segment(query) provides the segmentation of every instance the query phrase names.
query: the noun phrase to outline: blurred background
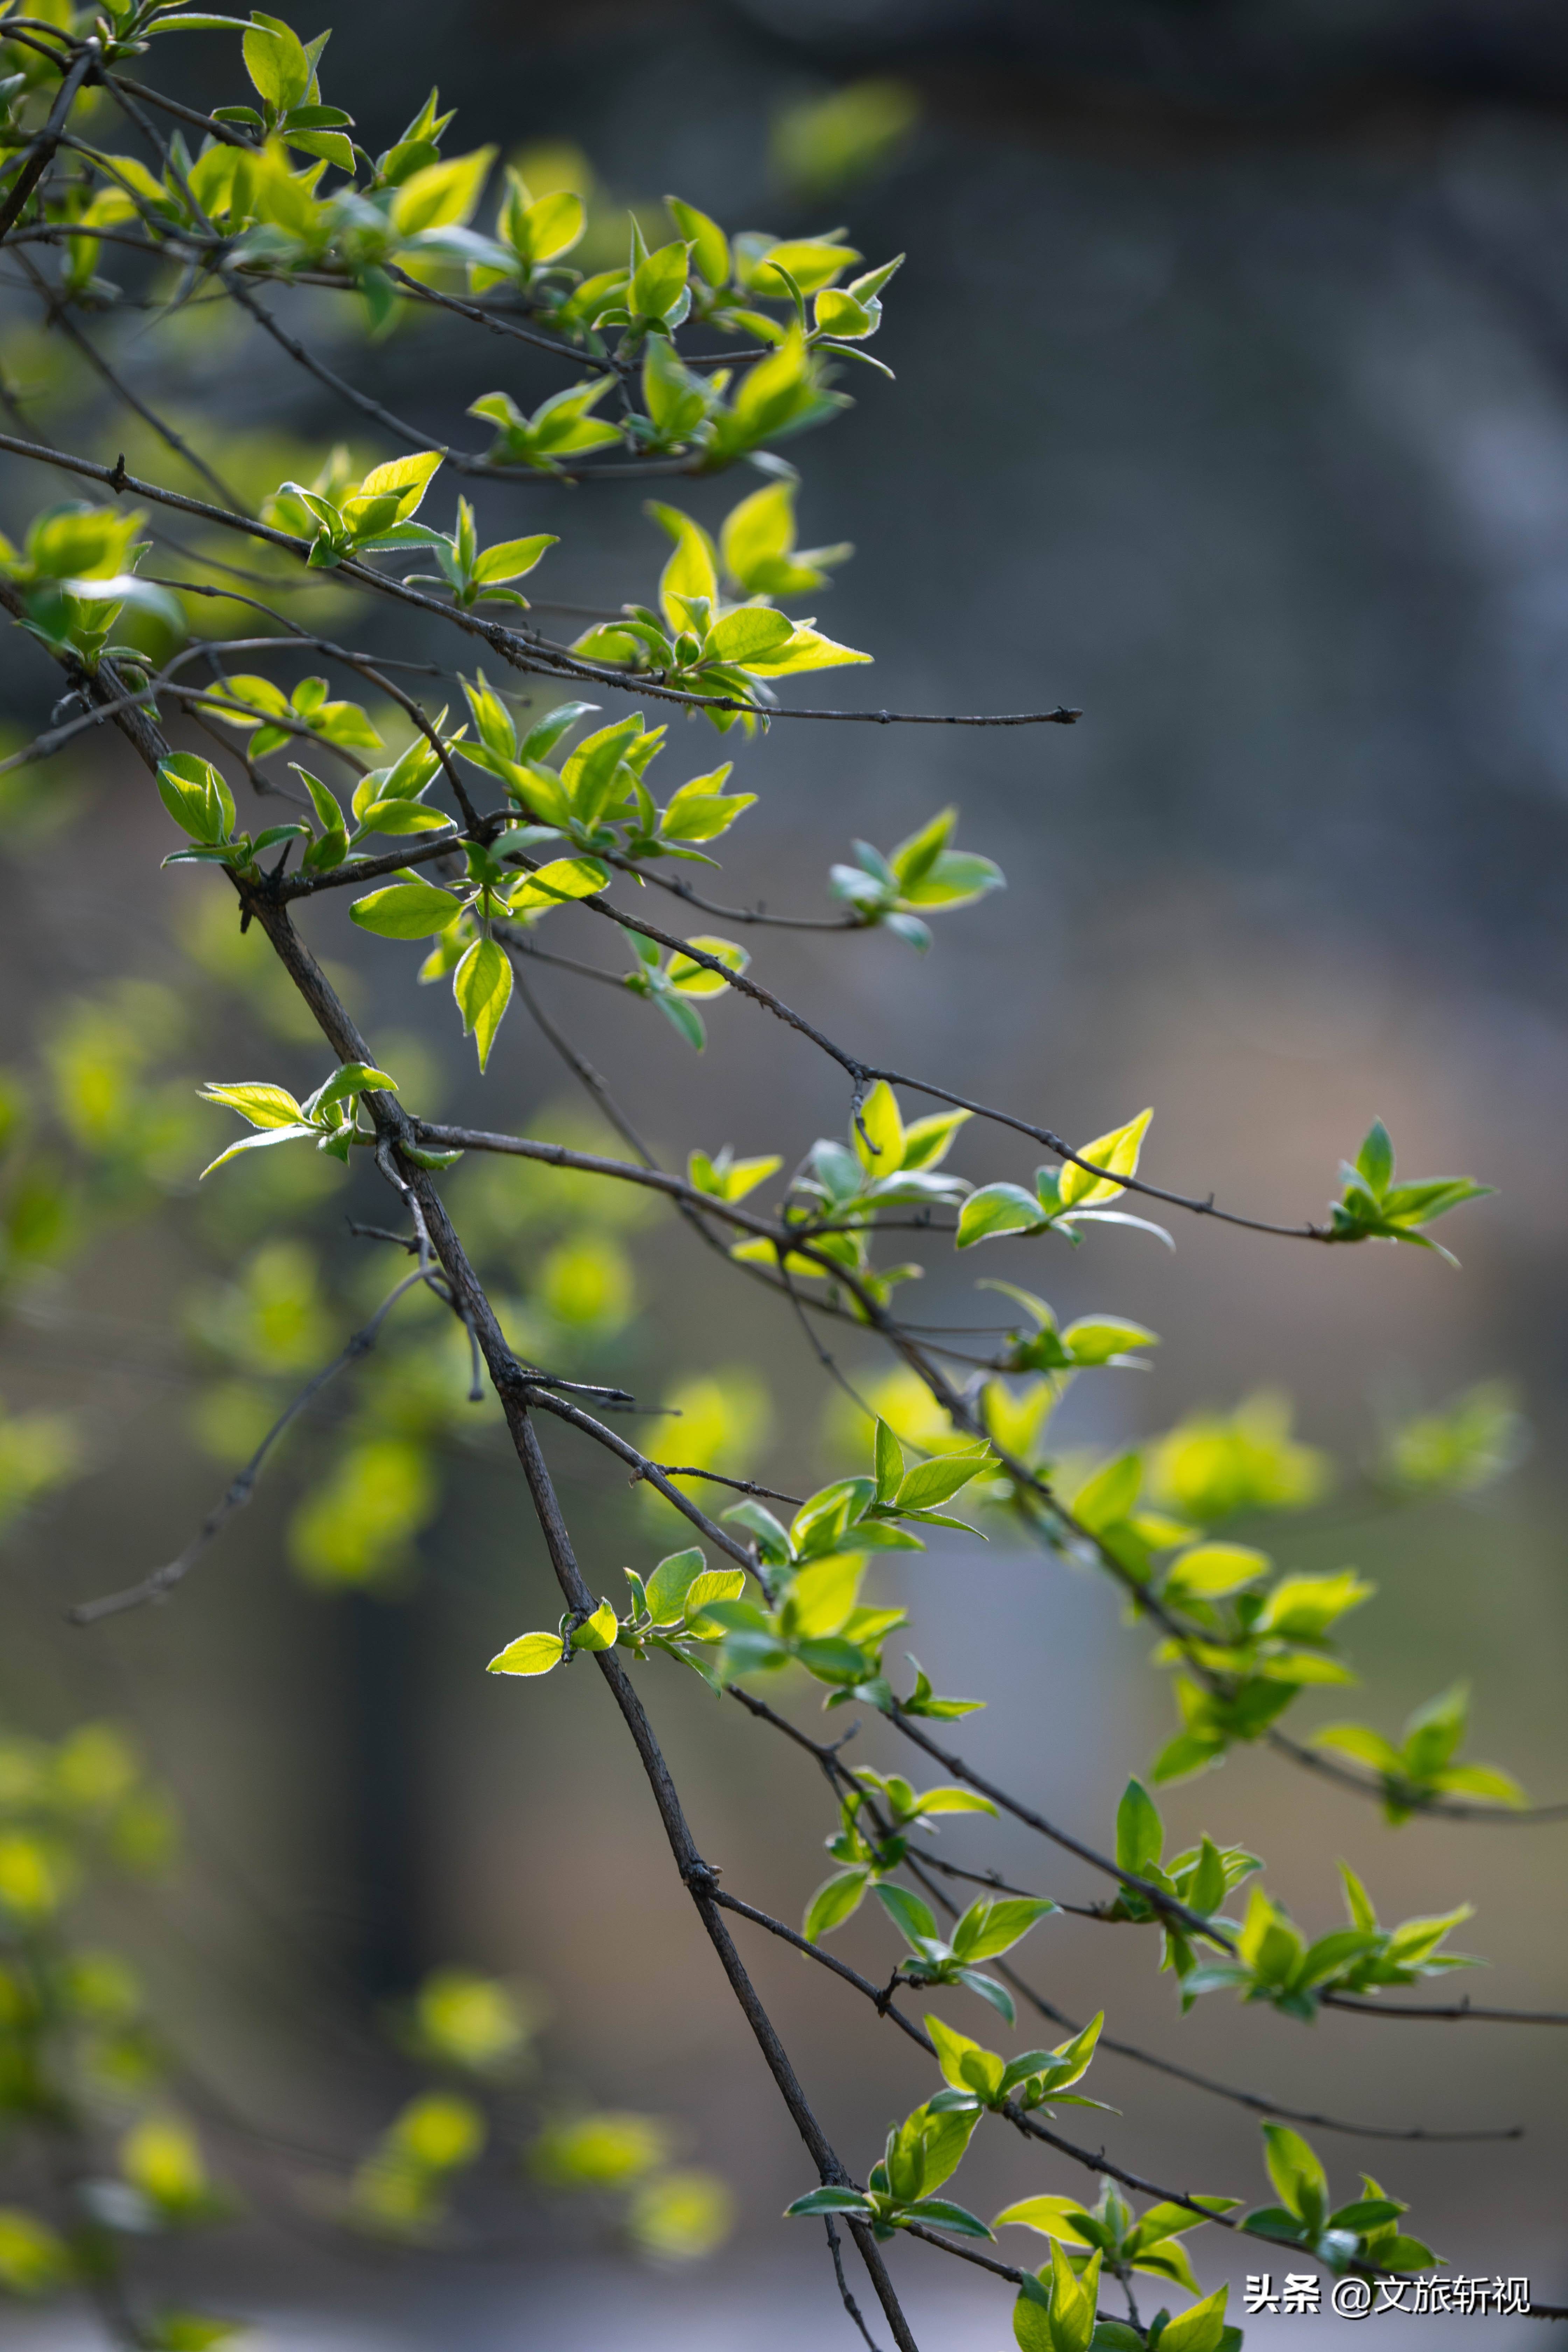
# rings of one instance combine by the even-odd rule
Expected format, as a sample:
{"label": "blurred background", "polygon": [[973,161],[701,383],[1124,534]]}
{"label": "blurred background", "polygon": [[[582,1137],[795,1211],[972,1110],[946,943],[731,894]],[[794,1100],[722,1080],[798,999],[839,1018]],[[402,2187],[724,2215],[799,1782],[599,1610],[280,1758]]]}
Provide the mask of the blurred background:
{"label": "blurred background", "polygon": [[[868,265],[907,249],[877,347],[898,383],[852,370],[856,405],[832,431],[793,445],[806,543],[855,542],[818,609],[876,670],[832,675],[812,698],[958,712],[1081,706],[1072,730],[826,729],[725,741],[740,788],[763,793],[725,846],[723,896],[824,913],[826,868],[861,835],[886,849],[950,801],[1008,888],[941,926],[929,958],[887,935],[759,934],[756,969],[868,1056],[1001,1102],[1074,1139],[1156,1106],[1143,1171],[1156,1181],[1285,1221],[1319,1215],[1374,1114],[1409,1173],[1472,1172],[1500,1196],[1454,1222],[1463,1272],[1405,1250],[1328,1254],[1193,1223],[927,1259],[921,1313],[984,1322],[976,1274],[1027,1284],[1061,1314],[1113,1308],[1163,1336],[1152,1367],[1070,1394],[1059,1445],[1100,1455],[1265,1391],[1338,1468],[1321,1504],[1237,1531],[1313,1568],[1355,1563],[1380,1587],[1350,1646],[1367,1685],[1300,1708],[1304,1723],[1352,1713],[1386,1731],[1458,1674],[1474,1685],[1474,1748],[1544,1801],[1568,1794],[1562,1171],[1568,1153],[1568,32],[1559,9],[1501,0],[650,0],[335,9],[325,94],[349,93],[374,152],[438,81],[448,151],[529,149],[535,191],[592,184],[591,267],[620,258],[626,206],[676,192],[733,226],[796,234],[846,223]],[[196,871],[156,876],[168,829],[140,772],[110,744],[5,781],[5,985],[16,1069],[0,1496],[9,1509],[0,1710],[22,1741],[113,1722],[182,1822],[165,1875],[105,1889],[101,1932],[136,1957],[183,2110],[246,2215],[219,2232],[138,2253],[148,2276],[265,2320],[268,2342],[354,2347],[699,2347],[836,2340],[847,2329],[816,2236],[776,2217],[811,2171],[725,1992],[596,1682],[486,1680],[508,1638],[554,1621],[547,1564],[489,1409],[418,1309],[291,1439],[252,1507],[168,1607],[73,1631],[68,1602],[135,1580],[182,1545],[298,1381],[339,1346],[391,1279],[346,1233],[385,1213],[374,1180],[257,1155],[196,1193],[227,1122],[193,1106],[199,1078],[275,1077],[302,1091],[326,1075],[256,939],[240,941],[223,887]],[[1036,1930],[1032,1979],[1071,2014],[1278,2099],[1405,2126],[1529,2127],[1483,2149],[1315,2136],[1339,2196],[1365,2164],[1463,2273],[1530,2273],[1542,2299],[1565,2300],[1563,2058],[1551,2035],[1500,2026],[1308,2026],[1213,1999],[1184,2021],[1145,1940],[1053,1919]],[[586,1376],[679,1409],[665,1458],[713,1463],[807,1492],[861,1438],[795,1322],[674,1221],[553,1176],[463,1165],[449,1195],[510,1316],[510,1328]],[[1105,1843],[1125,1777],[1175,1727],[1109,1588],[1020,1547],[1002,1522],[876,1574],[939,1686],[988,1701],[962,1744],[1058,1820]],[[1562,1830],[1418,1824],[1247,1751],[1169,1794],[1173,1844],[1209,1832],[1268,1856],[1269,1883],[1313,1933],[1338,1923],[1342,1855],[1388,1918],[1467,1899],[1478,2000],[1550,2008],[1566,1927]],[[333,2224],[356,2168],[425,2080],[408,2004],[439,1968],[510,1986],[530,2063],[509,2093],[537,2121],[590,2111],[660,2117],[658,2159],[522,2195],[499,2144],[426,2246],[355,2241]],[[712,1007],[701,1059],[622,1000],[553,971],[537,993],[660,1150],[779,1151],[792,1164],[848,1116],[839,1073],[739,1002]],[[794,1921],[835,1821],[810,1763],[671,1667],[644,1678],[702,1849],[728,1886]],[[353,932],[340,899],[304,929],[425,1111],[534,1132],[598,1133],[569,1073],[516,1007],[481,1082],[445,992]],[[226,465],[256,493],[338,441],[390,455],[274,349],[195,313],[142,349],[143,319],[99,331],[195,438],[221,427]],[[760,1985],[831,2136],[858,2170],[925,2072],[784,1948],[742,1930]],[[394,408],[453,437],[470,400],[501,385],[530,407],[556,379],[447,320],[369,343],[340,311],[293,297],[289,320]],[[1257,2123],[1235,2108],[1109,2056],[1092,2083],[1112,2156],[1157,2179],[1265,2201]],[[636,496],[485,485],[485,538],[562,532],[540,596],[588,606],[651,593],[666,546]],[[1510,1382],[1533,1437],[1510,1475],[1385,1510],[1363,1478],[1392,1423]],[[7,286],[8,429],[48,434],[148,472],[167,462]],[[549,1443],[595,1590],[678,1548],[679,1522],[556,1432]],[[1007,2293],[910,2244],[897,2272],[923,2347],[1001,2344]],[[1092,1899],[1065,1858],[991,1824],[946,1828],[942,1851]],[[1079,2182],[982,2134],[962,2192],[980,2210]],[[242,95],[226,38],[160,45],[164,85],[205,106]],[[2,690],[13,742],[43,724],[49,666],[13,636]],[[30,2352],[94,2340],[70,2310],[5,2311],[0,2338]],[[955,1165],[1026,1181],[1037,1155],[994,1131],[960,1139]],[[416,624],[363,617],[330,588],[311,611],[427,657]],[[59,493],[35,467],[5,463],[4,528]],[[752,478],[683,485],[681,503],[714,526]],[[1539,2323],[1440,2321],[1479,2348],[1539,2341]],[[835,1948],[885,1976],[890,1937],[865,1915]]]}

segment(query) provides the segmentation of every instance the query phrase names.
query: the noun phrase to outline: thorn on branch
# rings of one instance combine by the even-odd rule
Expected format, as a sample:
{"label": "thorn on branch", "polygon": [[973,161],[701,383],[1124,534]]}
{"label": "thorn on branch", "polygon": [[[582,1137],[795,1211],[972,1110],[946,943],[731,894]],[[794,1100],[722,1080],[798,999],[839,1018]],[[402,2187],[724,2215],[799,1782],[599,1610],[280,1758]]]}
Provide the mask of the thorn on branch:
{"label": "thorn on branch", "polygon": [[108,477],[108,483],[118,497],[123,495],[127,485],[127,474],[125,456],[122,450],[117,457],[115,463]]}

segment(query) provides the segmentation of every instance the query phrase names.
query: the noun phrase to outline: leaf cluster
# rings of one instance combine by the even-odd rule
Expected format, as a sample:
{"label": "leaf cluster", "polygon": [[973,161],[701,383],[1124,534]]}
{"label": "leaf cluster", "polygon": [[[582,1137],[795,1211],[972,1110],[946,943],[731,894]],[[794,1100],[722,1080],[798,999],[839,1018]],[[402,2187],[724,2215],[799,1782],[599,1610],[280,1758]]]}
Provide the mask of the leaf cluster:
{"label": "leaf cluster", "polygon": [[1356,2263],[1394,2273],[1418,2273],[1436,2266],[1442,2259],[1398,2226],[1408,2205],[1389,2196],[1371,2176],[1363,2175],[1363,2194],[1359,2198],[1331,2210],[1327,2173],[1312,2147],[1300,2134],[1279,2123],[1263,2125],[1267,2168],[1280,2203],[1247,2213],[1243,2225],[1247,2230],[1303,2249],[1338,2273]]}

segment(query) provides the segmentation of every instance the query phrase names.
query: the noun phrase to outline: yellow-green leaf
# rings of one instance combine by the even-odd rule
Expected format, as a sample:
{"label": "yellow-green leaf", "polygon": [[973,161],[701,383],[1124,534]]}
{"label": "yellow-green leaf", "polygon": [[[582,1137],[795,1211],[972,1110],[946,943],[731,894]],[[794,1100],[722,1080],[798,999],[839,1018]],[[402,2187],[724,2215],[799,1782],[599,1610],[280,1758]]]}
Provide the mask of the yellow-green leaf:
{"label": "yellow-green leaf", "polygon": [[511,1675],[532,1676],[546,1674],[558,1664],[564,1654],[564,1643],[560,1634],[541,1632],[528,1633],[510,1643],[488,1664],[487,1672]]}

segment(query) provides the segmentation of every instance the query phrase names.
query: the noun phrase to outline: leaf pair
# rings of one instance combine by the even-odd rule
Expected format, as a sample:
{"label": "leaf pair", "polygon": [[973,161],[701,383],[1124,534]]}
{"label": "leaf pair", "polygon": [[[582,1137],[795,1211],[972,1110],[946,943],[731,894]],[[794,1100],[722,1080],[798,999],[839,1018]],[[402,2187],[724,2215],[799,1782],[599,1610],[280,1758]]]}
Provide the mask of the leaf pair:
{"label": "leaf pair", "polygon": [[189,837],[192,846],[171,853],[163,863],[218,863],[243,872],[253,869],[257,855],[268,847],[310,835],[310,826],[297,821],[268,828],[254,838],[233,831],[237,818],[231,791],[216,766],[191,753],[174,753],[158,763],[156,785],[166,810]]}
{"label": "leaf pair", "polygon": [[1479,1965],[1474,1958],[1439,1949],[1450,1931],[1472,1915],[1472,1906],[1463,1904],[1446,1915],[1411,1918],[1394,1929],[1383,1929],[1363,1885],[1348,1865],[1341,1864],[1350,1924],[1308,1944],[1286,1912],[1259,1887],[1254,1890],[1236,1943],[1236,1958],[1216,1960],[1184,1977],[1184,2007],[1201,1993],[1222,1989],[1235,1990],[1244,2000],[1267,2000],[1283,2013],[1310,2021],[1324,1996],[1331,1993],[1369,1994],[1387,1986],[1402,1986],[1456,1969]]}
{"label": "leaf pair", "polygon": [[277,496],[290,499],[304,508],[315,526],[307,562],[315,568],[332,568],[351,558],[409,546],[442,543],[441,534],[412,521],[444,457],[441,450],[430,450],[406,455],[374,467],[358,483],[346,485],[335,498],[288,479]]}
{"label": "leaf pair", "polygon": [[1388,1132],[1380,1118],[1370,1129],[1353,1165],[1342,1163],[1342,1196],[1331,1204],[1331,1237],[1336,1241],[1390,1240],[1432,1249],[1452,1265],[1458,1261],[1419,1229],[1465,1202],[1489,1194],[1495,1189],[1466,1178],[1425,1180],[1395,1185],[1394,1150]]}
{"label": "leaf pair", "polygon": [[352,903],[349,914],[357,926],[379,936],[400,940],[437,938],[442,943],[422,971],[421,978],[435,978],[452,969],[454,998],[463,1020],[464,1034],[473,1034],[482,1072],[512,993],[513,975],[509,957],[485,928],[468,939],[466,930],[508,913],[527,920],[552,908],[599,893],[610,880],[607,868],[589,858],[552,860],[516,878],[475,844],[469,847],[470,886],[464,894],[445,889],[411,874]]}
{"label": "leaf pair", "polygon": [[724,995],[729,985],[725,973],[744,971],[750,961],[748,952],[736,943],[709,935],[694,935],[682,950],[664,950],[640,933],[627,934],[637,961],[632,971],[624,977],[625,987],[654,1003],[685,1041],[700,1053],[705,1048],[707,1028],[692,1000],[707,1000]]}
{"label": "leaf pair", "polygon": [[486,550],[479,547],[474,510],[468,500],[459,497],[454,530],[450,536],[432,532],[426,540],[441,569],[437,574],[414,573],[405,575],[405,584],[427,584],[449,587],[456,607],[468,612],[479,602],[503,602],[526,610],[529,599],[509,583],[530,573],[551,546],[558,543],[558,534],[542,533],[496,544]]}
{"label": "leaf pair", "polygon": [[1512,1808],[1523,1807],[1529,1800],[1516,1779],[1497,1766],[1456,1761],[1468,1725],[1469,1684],[1459,1681],[1406,1717],[1398,1747],[1369,1727],[1352,1723],[1326,1724],[1311,1735],[1311,1744],[1368,1767],[1382,1780],[1386,1815],[1392,1822],[1404,1822],[1433,1797],[1455,1796]]}
{"label": "leaf pair", "polygon": [[1226,2196],[1200,2195],[1190,2201],[1205,2210],[1194,2211],[1185,2204],[1160,2201],[1137,2217],[1113,2184],[1108,2181],[1092,2209],[1068,2196],[1045,2195],[1027,2198],[1007,2207],[992,2220],[994,2231],[1006,2226],[1026,2226],[1077,2253],[1097,2252],[1118,2276],[1131,2269],[1180,2285],[1195,2296],[1202,2293],[1181,2238],[1205,2224],[1205,2215],[1223,2216],[1241,2201]]}
{"label": "leaf pair", "polygon": [[253,729],[245,754],[248,761],[258,761],[304,732],[331,745],[352,749],[380,749],[383,740],[360,704],[329,698],[328,680],[316,677],[304,678],[288,694],[273,681],[260,675],[244,674],[227,677],[210,698],[218,704],[214,714],[226,726]]}
{"label": "leaf pair", "polygon": [[910,1945],[909,1952],[900,1963],[900,1971],[910,1980],[923,1984],[962,1984],[987,2001],[1010,2025],[1016,2021],[1015,2002],[1005,1986],[984,1973],[977,1963],[1012,1949],[1040,1918],[1060,1906],[1044,1898],[1013,1897],[978,1898],[953,1926],[948,1937],[941,1937],[934,1916],[921,1899],[898,1885],[878,1884],[874,1892]]}
{"label": "leaf pair", "polygon": [[[936,2047],[939,2065],[950,2087],[930,2103],[934,2112],[971,2105],[994,2110],[1011,2106],[1026,2111],[1063,2104],[1104,2108],[1105,2103],[1073,2095],[1069,2086],[1082,2078],[1091,2063],[1104,2020],[1101,2011],[1084,2028],[1053,2049],[1027,2051],[1008,2062],[928,2013],[923,2022]],[[961,1930],[954,1928],[955,1946]]]}
{"label": "leaf pair", "polygon": [[872,2168],[866,2191],[829,2184],[808,2193],[786,2208],[786,2219],[837,2213],[866,2219],[877,2238],[886,2240],[898,2229],[918,2224],[945,2230],[962,2236],[988,2240],[992,2232],[971,2211],[932,2193],[945,2183],[963,2158],[981,2111],[938,2113],[929,2105],[918,2108],[889,2134],[883,2157]]}
{"label": "leaf pair", "polygon": [[1320,2158],[1300,2135],[1279,2124],[1263,2125],[1267,2169],[1281,2204],[1248,2212],[1242,2225],[1247,2231],[1301,2246],[1338,2273],[1356,2262],[1395,2273],[1416,2273],[1436,2267],[1442,2260],[1419,2240],[1405,2235],[1397,2225],[1408,2206],[1388,2196],[1375,2180],[1363,2174],[1363,2196],[1331,2211],[1327,2176]]}
{"label": "leaf pair", "polygon": [[868,843],[855,842],[856,865],[835,864],[829,871],[830,894],[853,908],[860,923],[890,929],[923,953],[931,944],[931,933],[921,914],[971,905],[993,890],[1005,887],[1005,876],[991,859],[949,847],[958,817],[958,809],[950,805],[885,856]]}
{"label": "leaf pair", "polygon": [[258,1131],[231,1145],[202,1171],[203,1177],[245,1150],[312,1138],[320,1149],[346,1162],[357,1131],[357,1098],[369,1092],[396,1093],[396,1082],[385,1073],[363,1063],[344,1064],[301,1104],[284,1087],[266,1082],[207,1083],[198,1089],[201,1098],[237,1111]]}
{"label": "leaf pair", "polygon": [[525,1677],[537,1677],[552,1670],[572,1651],[601,1652],[615,1647],[620,1631],[612,1604],[605,1599],[588,1617],[574,1624],[563,1619],[562,1630],[554,1633],[531,1632],[511,1641],[488,1663],[487,1672]]}
{"label": "leaf pair", "polygon": [[1173,1248],[1169,1234],[1148,1221],[1106,1205],[1124,1192],[1124,1180],[1136,1175],[1142,1141],[1153,1113],[1147,1108],[1131,1120],[1083,1146],[1076,1160],[1037,1171],[1035,1193],[1010,1182],[990,1184],[970,1194],[961,1215],[955,1246],[962,1248],[1009,1233],[1031,1234],[1057,1228],[1076,1243],[1079,1224],[1089,1221],[1121,1223],[1150,1231]]}

